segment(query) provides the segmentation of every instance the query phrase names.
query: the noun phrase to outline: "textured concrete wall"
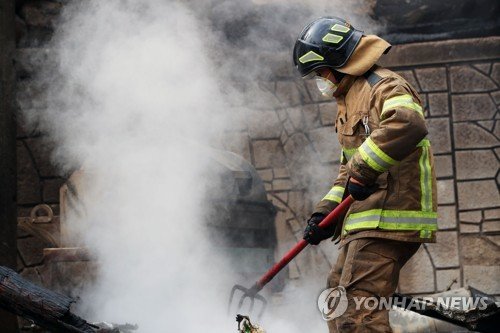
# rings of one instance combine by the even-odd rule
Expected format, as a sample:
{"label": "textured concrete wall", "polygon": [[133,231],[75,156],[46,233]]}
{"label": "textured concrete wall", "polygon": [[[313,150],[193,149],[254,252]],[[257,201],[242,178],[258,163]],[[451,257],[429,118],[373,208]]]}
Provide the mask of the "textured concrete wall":
{"label": "textured concrete wall", "polygon": [[[498,248],[500,244],[500,198],[499,194],[500,118],[498,107],[500,100],[500,57],[497,37],[396,46],[385,61],[385,65],[394,68],[417,88],[426,102],[426,113],[436,159],[437,174],[439,179],[439,224],[438,243],[424,246],[402,272],[401,291],[412,293],[429,293],[444,289],[456,279],[455,287],[469,285],[500,296],[500,260]],[[226,148],[242,155],[255,166],[265,183],[269,198],[278,209],[276,226],[279,243],[277,255],[281,255],[297,240],[301,238],[305,222],[314,202],[327,192],[338,169],[340,150],[333,128],[336,111],[336,104],[320,96],[314,84],[298,78],[293,70],[290,55],[286,53],[262,58],[276,66],[271,80],[248,83],[256,95],[246,107],[253,110],[245,114],[246,119],[223,137],[222,143]],[[51,148],[38,131],[26,132],[20,120],[18,128],[17,150],[18,166],[18,217],[28,216],[31,208],[40,203],[49,203],[57,216],[59,211],[58,191],[63,181],[50,162]],[[19,38],[16,69],[19,86],[18,97],[20,107],[35,110],[43,108],[36,98],[40,92],[32,86],[33,62],[41,56],[48,56],[51,52],[42,48],[53,28],[53,20],[61,6],[57,4],[41,1],[27,3],[19,11]],[[289,279],[299,281],[305,275],[326,276],[335,258],[335,246],[330,242],[323,242],[319,247],[311,248],[291,263],[287,273]],[[20,231],[18,235],[18,269],[25,276],[43,283],[42,249],[48,244],[32,234]]]}

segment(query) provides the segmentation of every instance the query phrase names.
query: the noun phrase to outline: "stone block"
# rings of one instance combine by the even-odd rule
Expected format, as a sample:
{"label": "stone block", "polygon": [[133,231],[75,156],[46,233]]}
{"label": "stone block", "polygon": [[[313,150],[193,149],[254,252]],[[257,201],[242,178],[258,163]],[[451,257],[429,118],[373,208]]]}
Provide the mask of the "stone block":
{"label": "stone block", "polygon": [[499,162],[492,150],[474,150],[472,151],[456,151],[455,155],[457,175],[457,179],[461,180],[468,179],[475,179],[494,178],[499,168]]}
{"label": "stone block", "polygon": [[289,191],[289,205],[290,209],[294,212],[299,219],[305,223],[306,216],[309,217],[310,211],[309,207],[310,205],[310,198],[305,196],[302,191]]}
{"label": "stone block", "polygon": [[467,212],[463,212],[459,213],[459,218],[460,222],[473,223],[479,224],[482,220],[482,216],[481,211],[471,211]]}
{"label": "stone block", "polygon": [[432,118],[426,120],[427,125],[429,133],[429,138],[431,141],[434,154],[435,153],[451,153],[451,145],[450,126],[448,118]]}
{"label": "stone block", "polygon": [[41,177],[52,177],[60,175],[56,168],[51,162],[51,156],[54,149],[54,143],[49,141],[47,137],[39,137],[35,138],[29,138],[25,140],[26,144],[31,152],[37,168]]}
{"label": "stone block", "polygon": [[293,135],[291,134],[295,133],[295,129],[291,120],[287,118],[283,123],[283,128],[284,126],[285,132],[289,135]]}
{"label": "stone block", "polygon": [[280,199],[283,203],[287,203],[288,201],[288,192],[282,192],[278,193],[273,193],[274,196]]}
{"label": "stone block", "polygon": [[274,178],[288,178],[290,175],[288,170],[285,166],[285,168],[277,168],[273,169],[273,172]]}
{"label": "stone block", "polygon": [[281,122],[285,121],[288,117],[286,110],[287,109],[277,109],[276,111],[279,119]]}
{"label": "stone block", "polygon": [[451,289],[456,289],[454,288],[460,287],[460,270],[458,269],[447,269],[443,270],[437,270],[436,273],[437,291],[440,292],[447,290],[447,288],[451,286]]}
{"label": "stone block", "polygon": [[453,163],[451,155],[440,155],[438,156],[434,156],[434,163],[436,175],[437,178],[449,177],[453,176]]}
{"label": "stone block", "polygon": [[480,61],[484,59],[494,59],[498,58],[498,44],[500,39],[497,35],[491,37],[477,38],[473,39],[473,48],[471,44],[471,39],[466,38],[460,39],[449,39],[441,41],[411,43],[401,44],[393,47],[393,50],[380,59],[380,64],[387,67],[403,66],[407,67],[415,65],[428,64],[440,64],[459,61],[463,62],[475,60]]}
{"label": "stone block", "polygon": [[492,147],[498,145],[498,139],[484,129],[479,126],[472,123],[455,123],[454,126],[454,134],[455,148],[459,149],[476,148],[487,148]]}
{"label": "stone block", "polygon": [[33,266],[41,264],[43,260],[43,249],[51,246],[51,244],[37,237],[29,237],[27,238],[18,239],[17,244],[20,255],[24,263],[28,266]]}
{"label": "stone block", "polygon": [[334,131],[333,127],[323,127],[308,132],[310,138],[315,149],[318,153],[321,161],[325,163],[330,162],[339,162],[340,160],[341,148],[336,135]]}
{"label": "stone block", "polygon": [[467,94],[465,95],[453,95],[451,102],[452,104],[453,120],[456,121],[490,120],[496,114],[496,108],[495,104],[488,94]]}
{"label": "stone block", "polygon": [[421,90],[421,88],[418,83],[414,76],[413,71],[409,70],[405,70],[401,71],[397,71],[396,73],[400,75],[402,77],[413,87],[418,91],[420,92]]}
{"label": "stone block", "polygon": [[482,225],[482,229],[484,233],[496,233],[500,231],[500,220],[495,220],[491,221],[484,221]]}
{"label": "stone block", "polygon": [[457,183],[458,191],[459,210],[463,210],[495,207],[500,206],[500,195],[496,184],[494,180],[480,180],[476,181],[461,182]]}
{"label": "stone block", "polygon": [[496,92],[492,92],[491,95],[494,101],[497,105],[500,104],[500,91],[494,91]]}
{"label": "stone block", "polygon": [[223,134],[223,138],[221,138],[224,149],[239,155],[248,161],[251,161],[250,146],[250,138],[246,132],[227,132]]}
{"label": "stone block", "polygon": [[310,157],[310,148],[311,144],[310,142],[303,133],[296,133],[292,135],[284,146],[284,150],[287,158],[291,161],[303,161],[307,160],[308,156]]}
{"label": "stone block", "polygon": [[416,69],[415,72],[422,91],[427,92],[434,91],[447,90],[447,86],[446,69],[443,67],[434,67],[432,68],[428,68]]}
{"label": "stone block", "polygon": [[497,246],[500,247],[500,235],[495,235],[491,236],[486,236],[486,238]]}
{"label": "stone block", "polygon": [[437,182],[437,186],[438,204],[442,205],[443,204],[451,204],[455,203],[455,199],[454,182],[453,180],[438,180]]}
{"label": "stone block", "polygon": [[[276,90],[275,94],[277,98],[283,106],[296,106],[302,104],[303,99],[306,99],[305,94],[307,94],[305,90],[301,90],[297,84],[293,81],[276,81]],[[309,99],[309,97],[306,98]]]}
{"label": "stone block", "polygon": [[500,138],[500,121],[497,120],[495,123],[494,127],[492,133],[493,131],[493,133],[496,137]]}
{"label": "stone block", "polygon": [[273,177],[273,174],[272,169],[260,169],[262,170],[257,170],[257,171],[259,175],[263,181],[268,182],[272,181]]}
{"label": "stone block", "polygon": [[461,234],[472,234],[470,233],[476,234],[480,233],[480,225],[471,224],[461,223],[460,226],[460,230]]}
{"label": "stone block", "polygon": [[500,85],[500,62],[497,62],[493,64],[492,69],[490,76],[492,79],[496,81],[496,83]]}
{"label": "stone block", "polygon": [[42,184],[43,192],[43,201],[46,203],[58,203],[59,201],[59,193],[60,187],[64,184],[64,180],[60,178],[55,178],[57,179],[49,179],[43,180]]}
{"label": "stone block", "polygon": [[228,100],[231,104],[241,108],[245,108],[255,110],[261,109],[262,110],[267,110],[271,107],[279,104],[280,101],[272,90],[272,85],[264,84],[264,81],[256,81],[248,80],[244,82],[237,82],[233,81],[234,88],[242,93]]}
{"label": "stone block", "polygon": [[500,219],[500,209],[497,208],[497,209],[486,210],[484,211],[485,219],[486,220]]}
{"label": "stone block", "polygon": [[318,106],[314,104],[308,104],[310,105],[305,105],[301,107],[303,114],[305,122],[305,123],[306,124],[301,127],[307,129],[312,128],[316,128],[321,126]]}
{"label": "stone block", "polygon": [[438,226],[439,230],[455,229],[457,227],[456,210],[456,206],[438,206]]}
{"label": "stone block", "polygon": [[29,152],[21,140],[16,143],[17,157],[17,204],[36,204],[41,202],[41,186],[38,174]]}
{"label": "stone block", "polygon": [[294,77],[296,75],[296,71],[290,58],[287,53],[281,52],[259,52],[256,60],[255,58],[255,63],[266,64],[266,68],[270,68],[272,71],[272,73],[265,73],[266,76],[269,76],[274,79],[286,79]]}
{"label": "stone block", "polygon": [[62,8],[62,4],[57,2],[43,1],[35,1],[26,3],[21,7],[20,15],[28,26],[51,29],[55,27],[55,23]]}
{"label": "stone block", "polygon": [[400,273],[399,286],[400,292],[409,294],[416,293],[431,293],[435,292],[434,269],[427,253],[422,245],[416,253],[406,264],[402,269]]}
{"label": "stone block", "polygon": [[289,137],[286,131],[285,130],[283,131],[282,132],[280,136],[280,140],[282,144],[286,144],[286,141],[287,143]]}
{"label": "stone block", "polygon": [[276,179],[272,181],[273,191],[284,191],[291,190],[293,186],[291,180],[289,179]]}
{"label": "stone block", "polygon": [[464,281],[466,286],[470,286],[488,294],[500,294],[500,279],[497,278],[500,276],[500,266],[472,265],[464,265],[463,269],[464,275]]}
{"label": "stone block", "polygon": [[473,64],[472,66],[481,72],[487,75],[490,73],[492,66],[492,64],[490,63],[476,63],[478,64]]}
{"label": "stone block", "polygon": [[302,107],[297,107],[295,108],[288,108],[286,111],[291,122],[293,126],[296,130],[304,130],[306,126],[304,117],[302,111]]}
{"label": "stone block", "polygon": [[321,123],[324,126],[334,125],[337,113],[337,106],[336,102],[331,102],[333,103],[325,103],[319,104],[319,108]]}
{"label": "stone block", "polygon": [[302,231],[304,228],[300,222],[295,219],[289,219],[287,222],[292,232],[295,233]]}
{"label": "stone block", "polygon": [[496,89],[495,83],[487,76],[475,69],[471,67],[467,66],[450,66],[450,76],[451,92],[455,93],[458,92],[475,92],[488,91]]}
{"label": "stone block", "polygon": [[426,245],[435,267],[440,268],[459,267],[458,241],[457,236],[457,232],[453,231],[440,231],[436,233],[436,243],[430,243]]}
{"label": "stone block", "polygon": [[27,267],[29,268],[25,268],[20,274],[22,277],[34,283],[39,286],[43,286],[42,280],[38,271],[36,267],[31,268]]}
{"label": "stone block", "polygon": [[252,142],[253,161],[256,168],[285,167],[285,158],[284,154],[283,149],[279,140],[256,140]]}
{"label": "stone block", "polygon": [[447,93],[430,93],[432,94],[428,94],[429,104],[429,109],[431,116],[444,116],[449,114],[448,95]]}
{"label": "stone block", "polygon": [[482,121],[477,121],[477,125],[478,124],[482,127],[491,132],[492,131],[494,130],[495,122],[494,120],[484,121],[484,120]]}
{"label": "stone block", "polygon": [[251,138],[256,139],[264,139],[279,138],[280,135],[283,128],[281,123],[275,110],[262,110],[260,111],[247,111],[246,122],[248,126],[248,133]]}
{"label": "stone block", "polygon": [[500,252],[497,246],[493,244],[485,237],[478,235],[464,236],[460,238],[460,243],[462,263],[464,265],[488,265],[486,266],[500,265]]}

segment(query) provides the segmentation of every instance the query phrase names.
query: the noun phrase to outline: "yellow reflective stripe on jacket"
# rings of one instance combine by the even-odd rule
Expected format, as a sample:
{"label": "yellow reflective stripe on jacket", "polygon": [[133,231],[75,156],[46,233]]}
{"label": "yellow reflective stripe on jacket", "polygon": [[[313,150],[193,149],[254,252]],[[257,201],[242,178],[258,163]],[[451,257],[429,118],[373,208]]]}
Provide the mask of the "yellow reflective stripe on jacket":
{"label": "yellow reflective stripe on jacket", "polygon": [[351,214],[347,217],[344,228],[347,231],[359,229],[372,229],[377,228],[389,230],[412,230],[419,231],[420,230],[437,231],[437,213],[434,212],[391,210],[373,209],[371,210]]}
{"label": "yellow reflective stripe on jacket", "polygon": [[413,97],[408,94],[394,97],[388,99],[384,102],[381,114],[381,117],[383,120],[383,116],[386,111],[398,108],[407,108],[415,111],[419,113],[423,118],[424,116],[423,111],[421,106],[417,103],[413,101]]}
{"label": "yellow reflective stripe on jacket", "polygon": [[422,211],[428,212],[432,211],[432,183],[431,172],[430,155],[429,146],[422,146],[421,149],[422,150],[421,155],[419,159],[420,179],[421,199],[421,207]]}
{"label": "yellow reflective stripe on jacket", "polygon": [[357,152],[358,148],[342,148],[342,152],[345,157],[347,160],[348,162],[352,157],[356,152]]}
{"label": "yellow reflective stripe on jacket", "polygon": [[340,203],[344,194],[345,188],[341,186],[334,186],[327,194],[322,200],[326,200],[335,202]]}
{"label": "yellow reflective stripe on jacket", "polygon": [[424,139],[420,141],[417,145],[417,147],[430,147],[430,143],[431,144],[429,139]]}
{"label": "yellow reflective stripe on jacket", "polygon": [[368,137],[358,150],[361,155],[362,159],[373,169],[380,172],[384,172],[392,166],[398,163],[398,162],[385,153],[374,143],[370,137]]}

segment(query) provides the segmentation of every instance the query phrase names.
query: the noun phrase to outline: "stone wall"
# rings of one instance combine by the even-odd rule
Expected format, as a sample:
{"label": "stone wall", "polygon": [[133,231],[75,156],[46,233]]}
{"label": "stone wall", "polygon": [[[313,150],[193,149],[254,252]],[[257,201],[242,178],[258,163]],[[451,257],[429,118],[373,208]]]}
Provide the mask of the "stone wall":
{"label": "stone wall", "polygon": [[[424,246],[405,268],[402,274],[400,290],[407,293],[422,294],[443,290],[454,281],[453,287],[471,285],[483,291],[500,295],[500,256],[500,197],[499,193],[500,119],[498,108],[500,101],[500,55],[498,51],[499,37],[395,46],[383,64],[396,70],[417,88],[426,104],[426,115],[436,158],[439,192],[439,222],[438,243]],[[340,150],[333,128],[336,110],[335,103],[320,96],[314,84],[297,78],[287,53],[268,57],[268,61],[275,64],[271,80],[261,81],[249,90],[257,93],[251,104],[247,105],[246,120],[222,140],[225,147],[242,155],[254,165],[264,181],[269,198],[277,208],[276,226],[279,243],[276,255],[280,256],[301,237],[305,222],[312,209],[312,204],[327,192],[338,170]],[[63,181],[50,161],[51,149],[40,132],[26,130],[19,116],[17,148],[18,164],[18,217],[27,217],[35,205],[45,203],[51,206],[57,216],[59,212],[58,190]],[[20,107],[36,110],[44,106],[33,103],[38,92],[31,83],[34,59],[50,53],[42,47],[54,28],[53,20],[60,8],[60,3],[48,1],[27,1],[18,7],[18,46],[16,64]],[[290,280],[300,282],[303,275],[313,275],[323,280],[335,259],[335,246],[330,242],[324,242],[318,247],[309,247],[306,252],[291,263],[287,273]],[[48,245],[40,238],[21,230],[18,234],[18,269],[23,275],[41,283],[49,283],[42,279],[43,262],[42,249]]]}
{"label": "stone wall", "polygon": [[[19,110],[18,116],[17,137],[17,162],[18,166],[17,191],[18,224],[32,223],[31,213],[33,208],[40,204],[47,204],[56,216],[51,222],[39,224],[38,227],[52,234],[57,234],[58,228],[59,202],[59,189],[64,182],[59,173],[51,162],[52,147],[47,140],[47,136],[34,129],[27,130],[23,116]],[[36,74],[35,69],[41,59],[47,56],[48,50],[44,48],[52,35],[58,15],[62,7],[61,2],[51,1],[16,1],[16,24],[17,52],[15,60],[17,83],[17,100],[19,109],[31,110],[33,114],[45,106],[39,102],[39,96],[41,92],[35,86],[32,80]],[[51,284],[44,277],[43,248],[54,246],[44,238],[31,232],[26,228],[20,227],[18,231],[18,245],[17,268],[21,275],[35,282],[47,285]]]}
{"label": "stone wall", "polygon": [[[500,67],[499,38],[482,38],[395,46],[383,64],[395,70],[417,88],[425,104],[425,113],[435,156],[438,181],[439,227],[437,243],[424,245],[406,266],[401,274],[400,291],[415,294],[426,294],[469,285],[488,293],[500,295],[500,196],[499,192],[500,124]],[[311,211],[312,204],[327,192],[338,168],[340,150],[333,127],[336,110],[335,102],[324,100],[319,94],[314,84],[298,79],[288,61],[288,53],[268,59],[276,63],[273,81],[260,82],[259,87],[273,108],[253,111],[246,128],[238,132],[239,137],[247,141],[245,149],[237,151],[250,159],[265,182],[269,199],[279,208],[276,224],[280,246],[277,255],[281,255],[296,241],[301,238],[306,218]],[[334,246],[324,241],[320,247],[309,249],[290,265],[289,279],[298,279],[308,273],[325,276],[335,257]]]}

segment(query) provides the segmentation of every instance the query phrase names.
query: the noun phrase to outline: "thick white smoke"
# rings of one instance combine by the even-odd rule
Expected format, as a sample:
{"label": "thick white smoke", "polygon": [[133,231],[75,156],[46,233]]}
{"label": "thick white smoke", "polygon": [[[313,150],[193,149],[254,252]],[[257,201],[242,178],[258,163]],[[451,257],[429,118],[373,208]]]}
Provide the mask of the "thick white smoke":
{"label": "thick white smoke", "polygon": [[224,105],[204,50],[203,29],[183,6],[174,2],[147,1],[141,3],[118,1],[90,1],[66,10],[65,22],[56,36],[57,75],[46,77],[54,80],[49,97],[49,107],[42,116],[42,126],[49,127],[59,145],[58,162],[67,168],[82,165],[87,175],[86,191],[81,198],[86,208],[86,218],[72,220],[84,242],[97,256],[100,266],[97,285],[82,296],[82,307],[86,315],[96,320],[138,323],[141,332],[194,332],[198,331],[217,332],[234,329],[234,322],[226,318],[225,299],[231,278],[227,269],[209,253],[202,228],[207,199],[205,190],[209,183],[203,176],[209,160],[198,145],[209,145],[225,126],[223,114]]}
{"label": "thick white smoke", "polygon": [[[95,320],[138,323],[140,332],[229,332],[235,329],[234,317],[226,315],[227,293],[235,280],[225,262],[212,251],[200,227],[208,210],[207,188],[213,186],[212,180],[204,177],[210,158],[198,147],[215,145],[224,131],[236,127],[243,118],[226,104],[243,105],[248,96],[259,99],[258,91],[246,90],[244,95],[232,89],[229,77],[251,82],[263,72],[263,65],[249,59],[260,48],[255,46],[264,33],[270,33],[270,39],[262,43],[262,51],[271,52],[288,47],[284,45],[274,46],[277,31],[287,31],[289,41],[310,18],[328,14],[341,15],[347,11],[328,13],[327,8],[335,8],[335,3],[299,1],[275,1],[282,12],[267,13],[266,19],[276,15],[274,20],[261,20],[259,26],[245,34],[245,44],[224,40],[224,26],[253,6],[243,1],[225,1],[187,2],[151,0],[143,1],[88,1],[66,5],[64,19],[54,37],[54,66],[43,72],[42,80],[49,84],[48,108],[39,114],[26,114],[52,136],[57,145],[55,161],[64,171],[82,166],[88,176],[85,195],[81,198],[88,212],[84,219],[73,217],[72,223],[82,242],[97,255],[101,267],[96,286],[83,295],[79,311]],[[315,310],[316,297],[320,291],[314,283],[314,291],[291,289],[287,307],[268,316],[264,325],[271,332],[297,332],[327,329]],[[309,10],[291,18],[289,6],[298,4]]]}

